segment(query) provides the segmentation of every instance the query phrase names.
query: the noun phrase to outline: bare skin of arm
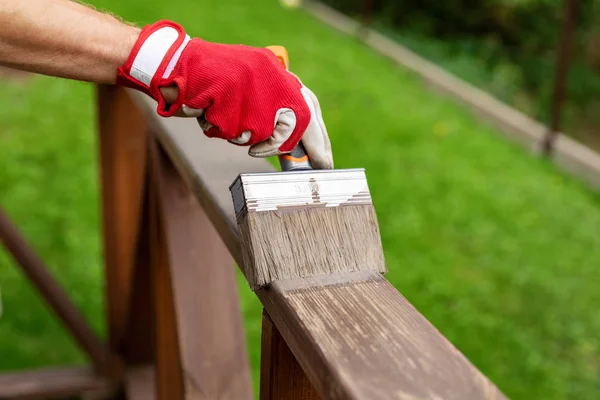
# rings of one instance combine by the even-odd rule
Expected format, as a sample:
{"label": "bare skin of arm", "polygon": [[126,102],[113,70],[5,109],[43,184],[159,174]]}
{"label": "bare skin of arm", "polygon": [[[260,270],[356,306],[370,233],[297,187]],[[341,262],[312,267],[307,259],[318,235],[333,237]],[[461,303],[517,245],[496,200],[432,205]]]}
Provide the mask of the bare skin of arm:
{"label": "bare skin of arm", "polygon": [[[64,78],[97,83],[115,84],[117,68],[125,63],[140,32],[140,28],[125,23],[110,15],[102,13],[84,5],[68,0],[0,0],[0,64],[11,68]],[[176,99],[177,90],[161,89],[163,95],[167,101]]]}

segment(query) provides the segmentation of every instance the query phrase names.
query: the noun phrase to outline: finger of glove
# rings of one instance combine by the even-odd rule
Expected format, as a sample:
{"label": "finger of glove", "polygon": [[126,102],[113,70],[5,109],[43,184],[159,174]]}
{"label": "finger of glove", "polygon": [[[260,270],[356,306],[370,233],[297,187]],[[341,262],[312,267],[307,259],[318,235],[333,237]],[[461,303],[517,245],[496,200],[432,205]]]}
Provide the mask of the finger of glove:
{"label": "finger of glove", "polygon": [[277,111],[274,130],[271,136],[265,140],[251,146],[249,150],[249,155],[255,157],[267,157],[281,154],[279,149],[283,143],[289,139],[293,132],[296,126],[296,116],[293,110],[288,108],[284,108]]}
{"label": "finger of glove", "polygon": [[311,111],[311,120],[301,140],[306,150],[312,167],[316,169],[333,169],[334,165],[330,140],[323,119],[319,101],[312,91],[306,87],[302,87],[301,91],[307,102]]}
{"label": "finger of glove", "polygon": [[196,118],[197,121],[200,127],[205,135],[206,136],[210,138],[219,138],[223,135],[222,134],[219,129],[215,126],[208,122],[204,116],[201,116]]}

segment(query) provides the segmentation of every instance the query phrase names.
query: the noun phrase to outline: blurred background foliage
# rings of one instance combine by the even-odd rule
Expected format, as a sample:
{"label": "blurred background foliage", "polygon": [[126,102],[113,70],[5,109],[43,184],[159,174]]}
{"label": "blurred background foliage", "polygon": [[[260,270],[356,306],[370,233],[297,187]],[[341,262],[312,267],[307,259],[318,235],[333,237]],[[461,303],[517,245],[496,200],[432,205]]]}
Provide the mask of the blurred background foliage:
{"label": "blurred background foliage", "polygon": [[[480,87],[535,118],[547,123],[550,118],[550,104],[555,75],[556,54],[565,8],[563,0],[455,0],[447,1],[425,0],[371,0],[373,5],[373,27],[392,37],[401,43],[460,77]],[[576,28],[574,36],[571,72],[568,79],[568,98],[564,108],[563,131],[600,150],[600,0],[579,0]],[[369,0],[324,0],[324,2],[345,13],[360,18]]]}

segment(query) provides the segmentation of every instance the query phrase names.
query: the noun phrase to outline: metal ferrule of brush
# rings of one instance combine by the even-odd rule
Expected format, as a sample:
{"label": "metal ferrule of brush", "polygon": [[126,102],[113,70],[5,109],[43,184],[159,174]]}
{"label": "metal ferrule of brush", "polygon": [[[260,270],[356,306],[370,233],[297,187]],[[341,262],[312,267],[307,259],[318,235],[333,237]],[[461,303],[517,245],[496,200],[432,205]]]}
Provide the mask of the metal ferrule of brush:
{"label": "metal ferrule of brush", "polygon": [[232,195],[237,218],[249,212],[276,211],[301,207],[331,207],[355,205],[371,205],[372,201],[364,169],[345,169],[343,170],[311,170],[292,172],[243,173],[239,175],[230,188]]}
{"label": "metal ferrule of brush", "polygon": [[377,219],[371,198],[364,169],[346,169],[342,170],[313,170],[240,174],[230,188],[232,194],[242,246],[242,268],[252,290],[257,290],[277,280],[299,278],[343,272],[369,271],[376,273],[385,273],[386,269]]}

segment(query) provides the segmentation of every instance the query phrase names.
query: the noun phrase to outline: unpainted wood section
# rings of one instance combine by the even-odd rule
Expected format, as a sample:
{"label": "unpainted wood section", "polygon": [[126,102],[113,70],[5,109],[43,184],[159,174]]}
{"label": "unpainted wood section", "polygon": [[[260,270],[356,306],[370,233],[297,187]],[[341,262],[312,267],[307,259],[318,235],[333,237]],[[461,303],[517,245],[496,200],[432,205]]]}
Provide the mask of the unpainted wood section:
{"label": "unpainted wood section", "polygon": [[178,339],[183,370],[186,399],[232,399],[241,400],[253,398],[251,378],[233,259],[209,220],[197,201],[165,157],[155,147],[152,163],[160,194],[162,221],[165,230],[176,319],[179,335]]}
{"label": "unpainted wood section", "polygon": [[158,187],[152,181],[150,198],[151,216],[151,223],[150,227],[152,248],[151,253],[152,272],[155,292],[155,299],[154,304],[156,323],[156,341],[155,345],[156,357],[156,387],[158,400],[183,400],[185,397],[183,383],[183,374],[181,366],[180,350],[177,330],[174,300],[165,231],[159,207],[159,200]]}
{"label": "unpainted wood section", "polygon": [[262,321],[261,366],[261,375],[260,400],[278,400],[282,399],[291,400],[319,400],[320,398],[312,385],[271,319],[264,310]]}
{"label": "unpainted wood section", "polygon": [[559,134],[555,139],[553,151],[551,157],[554,162],[567,171],[574,175],[582,178],[594,188],[600,189],[600,154],[592,149],[563,134]]}
{"label": "unpainted wood section", "polygon": [[[138,111],[125,89],[107,85],[98,85],[97,90],[102,205],[103,211],[104,250],[109,341],[112,349],[122,349],[135,343],[127,343],[127,329],[132,293],[140,216],[143,202],[146,156],[146,123],[144,115]],[[147,358],[136,361],[147,362]],[[142,354],[148,351],[137,351]]]}
{"label": "unpainted wood section", "polygon": [[134,367],[127,371],[125,385],[125,391],[127,400],[156,400],[156,392],[155,371],[153,367],[149,366],[142,366],[140,367]]}
{"label": "unpainted wood section", "polygon": [[[317,391],[324,399],[409,399],[412,393],[425,393],[424,398],[440,398],[485,399],[504,398],[500,392],[478,371],[380,275],[349,274],[353,276],[333,276],[296,280],[295,290],[278,281],[271,288],[257,291],[258,296]],[[229,187],[239,173],[274,170],[267,162],[249,157],[244,149],[218,140],[205,138],[193,119],[175,118],[160,118],[155,115],[155,104],[144,95],[132,92],[137,104],[143,108],[159,139],[180,174],[206,212],[236,261],[242,263],[239,240]],[[339,348],[343,348],[347,354],[340,355]]]}
{"label": "unpainted wood section", "polygon": [[326,399],[362,399],[377,400],[400,399],[404,400],[423,399],[467,400],[505,399],[496,387],[484,376],[449,342],[381,275],[373,273],[357,273],[328,277],[328,285],[318,286],[318,278],[276,281],[269,289],[259,292],[259,296],[284,338],[322,397]]}
{"label": "unpainted wood section", "polygon": [[36,253],[29,245],[24,238],[0,208],[0,240],[14,259],[17,265],[21,269],[65,327],[88,356],[98,372],[108,376],[118,376],[118,360],[110,354],[108,347],[104,344],[88,324],[86,320],[67,295]]}
{"label": "unpainted wood section", "polygon": [[118,389],[107,380],[95,374],[92,368],[84,367],[71,367],[69,368],[60,368],[33,370],[25,372],[0,374],[0,400],[16,400],[61,399],[88,394],[104,395],[106,399]]}

